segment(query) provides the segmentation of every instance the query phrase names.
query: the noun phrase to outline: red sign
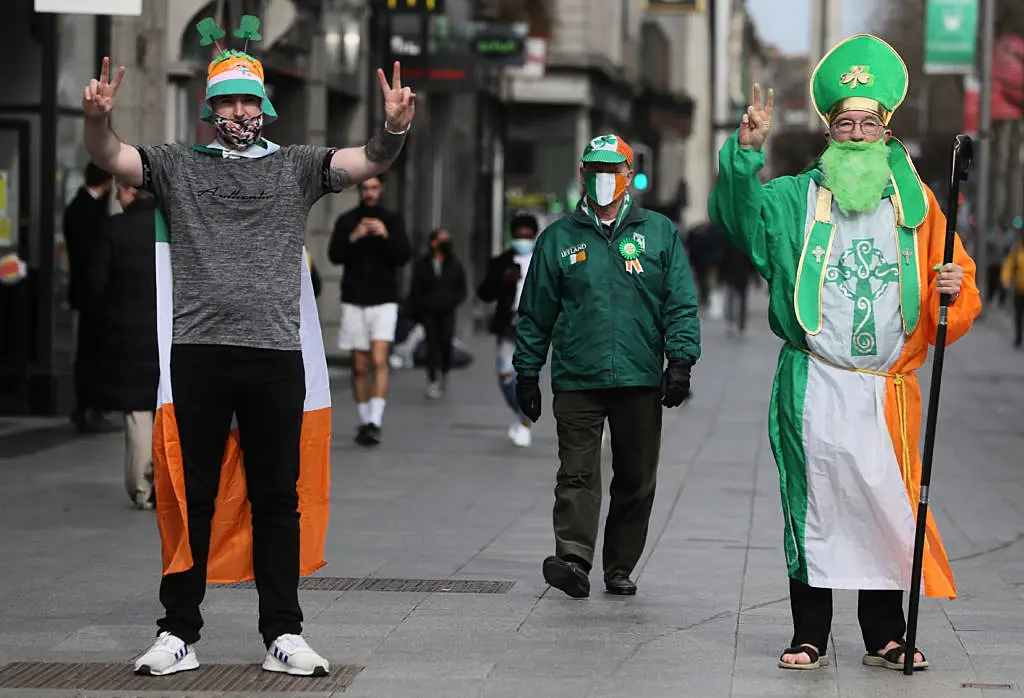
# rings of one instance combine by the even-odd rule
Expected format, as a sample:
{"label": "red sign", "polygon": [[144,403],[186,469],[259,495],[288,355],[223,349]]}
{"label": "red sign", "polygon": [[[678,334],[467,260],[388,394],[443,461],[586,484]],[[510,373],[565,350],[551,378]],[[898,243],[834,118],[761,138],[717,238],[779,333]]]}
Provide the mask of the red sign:
{"label": "red sign", "polygon": [[993,120],[1018,120],[1024,118],[1024,37],[1007,35],[998,38],[995,43],[993,58],[993,90],[991,107]]}

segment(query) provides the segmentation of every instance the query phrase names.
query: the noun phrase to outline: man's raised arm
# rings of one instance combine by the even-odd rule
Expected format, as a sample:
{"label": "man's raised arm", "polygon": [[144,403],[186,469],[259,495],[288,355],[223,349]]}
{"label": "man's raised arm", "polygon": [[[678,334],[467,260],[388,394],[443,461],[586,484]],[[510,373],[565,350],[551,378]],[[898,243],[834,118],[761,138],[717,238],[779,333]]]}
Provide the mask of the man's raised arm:
{"label": "man's raised arm", "polygon": [[105,57],[103,63],[100,80],[92,79],[84,91],[83,101],[84,119],[84,139],[86,148],[93,162],[99,167],[115,176],[118,180],[135,187],[143,185],[143,169],[141,157],[135,148],[121,142],[110,126],[110,114],[113,108],[116,94],[126,70],[122,65],[113,83],[110,82],[110,59]]}
{"label": "man's raised arm", "polygon": [[409,87],[401,86],[400,64],[396,60],[391,84],[389,85],[383,70],[378,69],[378,76],[385,99],[385,124],[364,146],[341,149],[335,152],[331,160],[330,184],[333,191],[338,191],[386,171],[401,152],[414,116],[416,96]]}

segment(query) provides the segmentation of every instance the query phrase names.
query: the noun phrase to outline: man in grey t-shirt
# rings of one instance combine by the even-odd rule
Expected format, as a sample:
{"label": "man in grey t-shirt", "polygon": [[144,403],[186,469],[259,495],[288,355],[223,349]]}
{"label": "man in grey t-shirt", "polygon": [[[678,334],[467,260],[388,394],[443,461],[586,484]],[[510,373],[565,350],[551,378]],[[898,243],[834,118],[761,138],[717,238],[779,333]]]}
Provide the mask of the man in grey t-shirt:
{"label": "man in grey t-shirt", "polygon": [[[198,24],[204,45],[216,42],[222,53],[209,65],[204,118],[216,128],[217,140],[205,147],[125,145],[111,130],[109,118],[125,68],[111,82],[109,58],[105,58],[100,80],[92,80],[84,92],[85,144],[94,161],[125,184],[146,188],[158,196],[171,235],[173,294],[172,388],[187,503],[187,536],[193,564],[187,571],[164,574],[159,597],[165,609],[155,644],[134,662],[136,673],[159,676],[199,668],[193,647],[203,623],[199,609],[205,590],[212,518],[232,415],[237,419],[252,520],[252,566],[260,599],[259,627],[267,648],[263,669],[295,675],[326,675],[330,666],[301,636],[302,613],[298,601],[300,542],[297,484],[306,386],[299,331],[299,306],[303,241],[308,211],[319,198],[386,171],[400,152],[414,115],[415,95],[401,84],[399,63],[395,62],[392,83],[378,70],[385,101],[386,124],[364,147],[337,149],[315,146],[278,146],[262,138],[263,125],[277,117],[264,89],[262,65],[246,53],[223,50],[218,40],[225,35],[210,19]],[[258,39],[256,18],[246,17],[236,37]]]}

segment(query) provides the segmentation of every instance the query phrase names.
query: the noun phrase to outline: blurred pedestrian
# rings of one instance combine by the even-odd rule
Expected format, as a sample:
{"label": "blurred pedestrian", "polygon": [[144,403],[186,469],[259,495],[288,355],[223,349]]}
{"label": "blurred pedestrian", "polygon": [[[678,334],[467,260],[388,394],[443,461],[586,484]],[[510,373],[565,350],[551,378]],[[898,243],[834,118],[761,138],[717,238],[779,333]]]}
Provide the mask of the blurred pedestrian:
{"label": "blurred pedestrian", "polygon": [[359,183],[360,205],[337,218],[329,245],[328,257],[332,263],[345,266],[341,286],[341,325],[339,335],[339,349],[352,352],[352,389],[360,420],[355,439],[360,445],[371,446],[381,443],[383,419],[389,387],[389,356],[398,320],[398,271],[411,259],[412,251],[401,215],[384,207],[382,201],[385,191],[383,174]]}
{"label": "blurred pedestrian", "polygon": [[428,383],[425,394],[430,399],[439,399],[447,390],[447,377],[452,365],[453,340],[455,336],[456,310],[467,298],[467,287],[465,271],[453,251],[450,231],[442,228],[432,232],[429,239],[430,250],[414,264],[408,304],[410,313],[424,327],[426,348],[426,368]]}
{"label": "blurred pedestrian", "polygon": [[735,332],[742,336],[745,331],[748,307],[748,298],[750,285],[756,274],[756,270],[746,253],[731,241],[725,241],[721,266],[721,275],[728,292],[726,317],[729,323],[726,333],[732,336]]}
{"label": "blurred pedestrian", "polygon": [[509,427],[508,436],[517,447],[529,447],[532,441],[531,420],[522,412],[515,395],[516,374],[512,362],[514,351],[519,304],[525,279],[530,266],[539,229],[538,218],[529,214],[520,214],[513,218],[510,225],[512,239],[507,249],[490,260],[484,280],[477,289],[477,297],[484,302],[496,304],[489,330],[497,339],[497,371],[499,384],[504,398],[518,420]]}
{"label": "blurred pedestrian", "polygon": [[1004,260],[1001,271],[1001,283],[1003,288],[1013,296],[1014,336],[1013,347],[1020,349],[1024,338],[1024,230],[1020,230],[1018,234],[1019,239]]}
{"label": "blurred pedestrian", "polygon": [[[827,125],[827,148],[798,176],[778,177],[763,185],[759,178],[774,111],[773,92],[763,102],[758,84],[738,130],[720,149],[718,179],[709,199],[709,214],[746,253],[770,286],[770,327],[783,341],[771,400],[769,438],[779,468],[793,635],[777,661],[782,669],[809,670],[826,665],[835,589],[857,589],[864,664],[902,671],[906,647],[902,592],[910,588],[921,472],[918,449],[922,398],[915,373],[922,365],[946,311],[939,312],[941,294],[949,295],[947,343],[955,342],[969,331],[981,308],[974,264],[957,236],[951,265],[943,265],[947,223],[933,193],[919,178],[910,155],[887,127],[910,85],[905,63],[892,47],[877,37],[862,35],[843,40],[822,59],[812,75],[811,90],[817,112]],[[927,596],[955,598],[956,588],[940,535],[929,513],[923,561],[923,591]],[[928,667],[924,654],[915,651],[914,667]]]}
{"label": "blurred pedestrian", "polygon": [[105,419],[96,404],[96,382],[99,377],[97,364],[100,348],[102,319],[93,312],[86,295],[91,258],[102,235],[103,226],[109,212],[109,197],[113,184],[113,176],[91,161],[85,169],[85,182],[64,212],[64,234],[69,266],[68,302],[77,313],[77,328],[73,371],[74,377],[75,407],[70,419],[80,433],[113,432],[117,428]]}
{"label": "blurred pedestrian", "polygon": [[124,183],[116,183],[116,197],[124,212],[108,219],[92,259],[89,277],[90,306],[101,321],[100,351],[97,360],[97,402],[104,410],[123,413],[126,444],[124,477],[127,494],[138,509],[153,509],[155,501],[153,466],[153,424],[160,370],[157,330],[155,244],[155,201],[152,196]]}
{"label": "blurred pedestrian", "polygon": [[605,420],[609,422],[613,471],[602,558],[605,588],[611,594],[635,595],[637,585],[629,578],[644,549],[654,497],[661,442],[663,407],[677,407],[689,397],[691,368],[700,356],[700,324],[690,267],[678,231],[670,219],[634,204],[628,190],[634,176],[632,148],[616,134],[591,139],[582,155],[579,175],[585,196],[572,214],[552,224],[538,238],[518,307],[517,340],[513,361],[518,405],[534,423],[542,415],[539,373],[552,350],[551,380],[560,465],[556,478],[554,512],[555,554],[543,560],[544,581],[575,598],[590,596],[589,578],[596,547],[601,506],[601,443]]}

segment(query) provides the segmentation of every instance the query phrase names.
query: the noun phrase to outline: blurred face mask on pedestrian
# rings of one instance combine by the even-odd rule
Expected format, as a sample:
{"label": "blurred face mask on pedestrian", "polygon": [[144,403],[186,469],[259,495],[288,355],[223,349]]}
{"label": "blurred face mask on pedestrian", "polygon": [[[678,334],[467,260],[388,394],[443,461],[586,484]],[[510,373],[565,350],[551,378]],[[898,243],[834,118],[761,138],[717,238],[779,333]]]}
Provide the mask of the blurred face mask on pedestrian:
{"label": "blurred face mask on pedestrian", "polygon": [[383,191],[383,184],[378,178],[374,177],[364,181],[358,185],[358,190],[362,204],[367,207],[374,207],[379,206]]}
{"label": "blurred face mask on pedestrian", "polygon": [[616,163],[595,163],[585,163],[580,170],[581,183],[588,198],[599,207],[607,207],[623,197],[633,178],[633,173],[626,162]]}
{"label": "blurred face mask on pedestrian", "polygon": [[526,226],[518,226],[512,231],[513,238],[510,244],[514,252],[521,255],[531,254],[535,245],[536,233],[533,228]]}
{"label": "blurred face mask on pedestrian", "polygon": [[432,242],[432,247],[436,252],[446,256],[450,254],[451,250],[451,237],[449,232],[445,230],[441,230],[436,233]]}
{"label": "blurred face mask on pedestrian", "polygon": [[243,150],[257,143],[262,136],[263,126],[263,116],[260,98],[250,95],[223,95],[213,99],[211,106],[214,113],[212,123],[222,143],[233,150]]}
{"label": "blurred face mask on pedestrian", "polygon": [[887,142],[891,134],[875,114],[862,111],[848,111],[838,115],[832,120],[829,131],[829,144],[821,158],[826,187],[832,192],[843,214],[870,212],[876,209],[889,182],[891,173],[888,161]]}

